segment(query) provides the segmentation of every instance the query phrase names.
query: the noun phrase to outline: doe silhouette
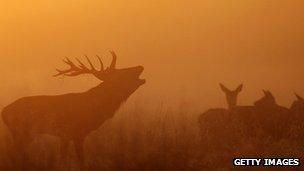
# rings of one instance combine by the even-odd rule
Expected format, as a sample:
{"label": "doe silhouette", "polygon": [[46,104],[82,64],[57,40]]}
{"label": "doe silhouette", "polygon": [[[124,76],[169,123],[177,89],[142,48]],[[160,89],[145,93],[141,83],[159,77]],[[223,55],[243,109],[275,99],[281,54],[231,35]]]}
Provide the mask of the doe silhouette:
{"label": "doe silhouette", "polygon": [[239,85],[235,90],[230,90],[222,84],[220,82],[219,86],[220,85],[222,91],[225,93],[228,106],[229,109],[232,109],[236,107],[237,105],[237,98],[238,94],[242,91],[243,85],[244,84]]}
{"label": "doe silhouette", "polygon": [[4,122],[8,127],[11,132],[17,148],[21,153],[26,154],[25,150],[29,144],[37,134],[48,134],[60,137],[61,141],[60,149],[62,160],[66,159],[69,142],[73,141],[75,147],[76,153],[82,167],[84,163],[84,157],[83,144],[86,137],[90,132],[97,129],[107,120],[112,118],[123,102],[127,100],[129,96],[145,83],[145,80],[139,78],[144,69],[144,66],[139,66],[120,69],[116,69],[116,62],[117,58],[115,53],[111,51],[112,57],[111,65],[105,69],[101,59],[97,56],[101,66],[101,70],[96,69],[87,57],[90,68],[76,58],[79,65],[74,64],[71,60],[67,58],[63,61],[71,68],[64,70],[57,70],[58,72],[54,77],[62,75],[73,77],[84,74],[91,74],[102,81],[99,85],[87,91],[80,93],[75,93],[53,96],[34,96],[21,98],[4,108],[2,114]]}
{"label": "doe silhouette", "polygon": [[290,108],[290,110],[292,114],[291,117],[292,115],[291,123],[287,123],[294,126],[291,129],[291,133],[290,133],[293,137],[291,138],[293,138],[301,144],[303,144],[304,140],[304,103],[304,98],[303,98],[299,95],[295,93],[297,100],[295,100],[292,104]]}

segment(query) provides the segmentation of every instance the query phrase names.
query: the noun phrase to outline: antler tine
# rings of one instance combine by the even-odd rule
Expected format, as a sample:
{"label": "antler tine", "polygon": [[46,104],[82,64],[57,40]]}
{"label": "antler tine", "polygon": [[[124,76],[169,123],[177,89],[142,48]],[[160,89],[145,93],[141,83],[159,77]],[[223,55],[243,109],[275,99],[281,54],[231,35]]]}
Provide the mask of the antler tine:
{"label": "antler tine", "polygon": [[110,67],[111,69],[115,69],[117,57],[114,51],[110,51],[110,54],[111,52],[113,59],[112,57],[112,61]]}
{"label": "antler tine", "polygon": [[102,61],[99,55],[96,55],[96,56],[98,59],[100,63],[101,69],[101,71],[104,71],[104,66]]}
{"label": "antler tine", "polygon": [[90,60],[87,56],[86,54],[85,56],[88,62],[91,67],[92,72],[93,71],[97,71],[94,66]]}
{"label": "antler tine", "polygon": [[63,58],[63,62],[70,66],[70,69],[65,70],[61,70],[57,69],[56,70],[58,73],[53,76],[55,77],[61,75],[65,75],[70,72],[74,69],[77,68],[75,64],[73,64],[73,63],[67,56],[64,60]]}
{"label": "antler tine", "polygon": [[90,71],[89,70],[78,58],[74,58],[78,61],[80,68],[82,68],[84,70]]}
{"label": "antler tine", "polygon": [[90,70],[77,58],[75,59],[79,62],[80,66],[79,67],[74,64],[70,59],[66,57],[67,58],[62,61],[71,67],[70,68],[65,70],[62,70],[56,69],[58,73],[54,75],[54,77],[62,75],[71,76],[75,76],[88,73],[92,73],[96,70]]}
{"label": "antler tine", "polygon": [[66,71],[61,71],[63,70],[56,69],[56,70],[58,73],[52,76],[56,77],[60,75],[65,75],[66,73]]}
{"label": "antler tine", "polygon": [[67,57],[64,59],[63,58],[63,62],[71,66],[75,66],[71,60]]}
{"label": "antler tine", "polygon": [[56,69],[56,70],[58,73],[53,76],[56,77],[62,75],[70,76],[69,72],[70,73],[77,73],[75,72],[74,72],[72,68],[66,70],[62,70]]}
{"label": "antler tine", "polygon": [[[56,69],[58,73],[54,75],[54,77],[62,75],[71,76],[75,76],[83,74],[92,74],[99,79],[103,80],[102,79],[102,76],[104,71],[104,67],[103,63],[101,59],[98,55],[96,55],[99,61],[101,66],[101,70],[100,71],[95,68],[93,64],[87,56],[86,54],[85,56],[91,68],[87,67],[82,61],[77,58],[75,58],[78,63],[78,65],[76,65],[68,58],[66,58],[62,61],[65,63],[70,66],[70,68],[65,70],[62,70]],[[116,55],[114,54],[113,53],[112,67],[115,67],[116,59]]]}

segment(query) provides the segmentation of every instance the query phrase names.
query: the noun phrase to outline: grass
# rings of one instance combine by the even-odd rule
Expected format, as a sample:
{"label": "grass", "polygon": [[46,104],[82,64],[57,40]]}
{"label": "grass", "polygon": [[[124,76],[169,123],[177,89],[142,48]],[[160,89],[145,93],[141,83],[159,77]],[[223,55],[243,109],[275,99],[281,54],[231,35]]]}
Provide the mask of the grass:
{"label": "grass", "polygon": [[[183,171],[216,170],[226,170],[231,169],[231,161],[233,157],[240,156],[283,154],[287,156],[293,155],[297,156],[303,150],[297,143],[288,140],[272,141],[262,141],[259,139],[250,139],[246,138],[241,134],[235,134],[237,141],[230,146],[225,147],[231,150],[226,150],[223,146],[227,142],[218,135],[211,135],[201,139],[197,120],[199,113],[193,112],[187,103],[181,102],[177,107],[172,108],[162,102],[157,107],[153,109],[140,105],[124,106],[114,117],[88,136],[85,143],[86,169],[92,171],[162,171],[166,170]],[[23,167],[23,170],[40,171],[54,171],[58,170],[71,171],[78,171],[76,156],[72,144],[69,148],[69,159],[66,165],[60,167],[59,154],[59,140],[55,137],[45,135],[36,139],[31,145],[29,149],[30,153],[30,161],[27,165]],[[17,170],[16,163],[16,159],[18,155],[14,150],[13,143],[9,133],[4,126],[1,132],[0,153],[0,171],[13,171]]]}

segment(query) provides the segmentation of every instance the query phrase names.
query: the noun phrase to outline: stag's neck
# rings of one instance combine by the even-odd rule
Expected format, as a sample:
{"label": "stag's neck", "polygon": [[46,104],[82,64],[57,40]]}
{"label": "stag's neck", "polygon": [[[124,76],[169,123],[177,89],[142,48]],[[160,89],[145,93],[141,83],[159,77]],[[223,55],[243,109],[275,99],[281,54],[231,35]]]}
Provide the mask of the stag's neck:
{"label": "stag's neck", "polygon": [[93,88],[86,92],[89,94],[93,96],[95,96],[102,99],[104,98],[108,98],[107,101],[123,101],[127,100],[127,99],[130,95],[128,92],[124,91],[123,86],[124,85],[120,85],[112,83],[102,83]]}
{"label": "stag's neck", "polygon": [[86,93],[91,102],[93,103],[97,111],[102,112],[102,113],[107,112],[112,113],[116,111],[120,107],[122,103],[126,101],[131,94],[130,92],[125,91],[123,85],[107,83],[102,83],[97,86],[87,91]]}

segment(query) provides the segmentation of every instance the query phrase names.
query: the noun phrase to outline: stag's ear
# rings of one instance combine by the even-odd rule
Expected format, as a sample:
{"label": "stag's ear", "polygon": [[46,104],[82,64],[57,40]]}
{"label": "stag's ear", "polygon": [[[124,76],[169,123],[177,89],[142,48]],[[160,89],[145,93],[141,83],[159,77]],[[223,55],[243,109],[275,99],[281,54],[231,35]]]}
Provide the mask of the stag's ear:
{"label": "stag's ear", "polygon": [[243,88],[243,84],[242,84],[238,86],[235,91],[239,93],[240,92],[241,92]]}
{"label": "stag's ear", "polygon": [[298,100],[303,101],[304,101],[304,99],[296,93],[294,93]]}
{"label": "stag's ear", "polygon": [[230,92],[230,90],[224,86],[224,85],[220,83],[221,84],[219,84],[222,91],[226,92]]}

